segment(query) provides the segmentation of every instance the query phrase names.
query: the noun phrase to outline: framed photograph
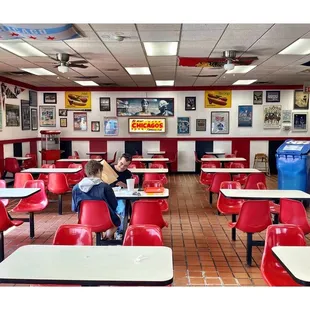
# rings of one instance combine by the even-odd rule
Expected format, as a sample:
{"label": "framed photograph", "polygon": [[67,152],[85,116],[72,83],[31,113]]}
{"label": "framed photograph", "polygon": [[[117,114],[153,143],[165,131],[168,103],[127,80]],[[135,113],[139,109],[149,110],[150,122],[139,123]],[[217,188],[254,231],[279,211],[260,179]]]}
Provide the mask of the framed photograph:
{"label": "framed photograph", "polygon": [[262,105],[263,103],[263,91],[254,91],[253,94],[253,104],[256,105]]}
{"label": "framed photograph", "polygon": [[292,110],[283,110],[282,113],[282,123],[291,123],[292,117]]}
{"label": "framed photograph", "polygon": [[232,96],[232,91],[230,90],[215,90],[213,91],[205,91],[205,108],[231,108]]}
{"label": "framed photograph", "polygon": [[292,131],[299,132],[304,132],[308,130],[308,128],[307,123],[308,125],[307,116],[308,112],[294,112],[292,113],[293,119],[292,123],[293,123]]}
{"label": "framed photograph", "polygon": [[167,117],[174,116],[174,98],[116,98],[117,112],[117,117],[124,116],[139,116],[146,117],[163,116]]}
{"label": "framed photograph", "polygon": [[98,121],[91,121],[91,131],[94,132],[100,132],[100,122]]}
{"label": "framed photograph", "polygon": [[177,134],[183,135],[190,134],[190,117],[178,117],[177,120]]}
{"label": "framed photograph", "polygon": [[206,131],[206,119],[196,119],[196,131]]}
{"label": "framed photograph", "polygon": [[27,100],[21,100],[21,116],[22,130],[30,130],[30,108],[29,101]]}
{"label": "framed photograph", "polygon": [[247,106],[238,106],[238,127],[252,127],[253,108],[253,106],[249,105]]}
{"label": "framed photograph", "polygon": [[263,107],[264,127],[262,128],[267,129],[272,129],[279,128],[281,127],[282,107],[281,105],[264,105]]}
{"label": "framed photograph", "polygon": [[19,105],[5,104],[6,123],[6,126],[9,127],[19,127],[20,125],[20,118]]}
{"label": "framed photograph", "polygon": [[309,108],[309,93],[304,93],[303,90],[295,90],[294,95],[294,105],[293,109],[299,109],[308,110]]}
{"label": "framed photograph", "polygon": [[280,91],[266,91],[266,102],[280,102]]}
{"label": "framed photograph", "polygon": [[229,134],[229,113],[228,111],[222,112],[218,112],[212,111],[211,114],[211,134]]}
{"label": "framed photograph", "polygon": [[43,93],[43,99],[44,97],[43,103],[46,104],[57,104],[57,93]]}
{"label": "framed photograph", "polygon": [[100,105],[100,111],[109,111],[111,110],[110,103],[110,98],[108,97],[100,97],[99,101]]}
{"label": "framed photograph", "polygon": [[61,117],[67,116],[67,111],[69,110],[65,109],[59,109],[59,116],[63,116]]}
{"label": "framed photograph", "polygon": [[196,97],[185,97],[185,110],[196,110]]}
{"label": "framed photograph", "polygon": [[91,92],[89,91],[66,91],[65,94],[65,108],[71,110],[91,111]]}
{"label": "framed photograph", "polygon": [[37,108],[31,108],[31,130],[38,130],[38,121]]}
{"label": "framed photograph", "polygon": [[67,118],[60,118],[60,127],[67,127]]}
{"label": "framed photograph", "polygon": [[39,106],[39,113],[40,127],[56,127],[56,107],[54,106]]}
{"label": "framed photograph", "polygon": [[116,117],[104,117],[103,126],[104,131],[104,135],[109,135],[114,136],[118,135],[119,131],[119,127],[118,120]]}
{"label": "framed photograph", "polygon": [[37,93],[37,92],[29,90],[29,102],[30,106],[36,107],[38,106]]}
{"label": "framed photograph", "polygon": [[73,112],[73,116],[74,128],[75,131],[87,131],[87,113],[85,112]]}

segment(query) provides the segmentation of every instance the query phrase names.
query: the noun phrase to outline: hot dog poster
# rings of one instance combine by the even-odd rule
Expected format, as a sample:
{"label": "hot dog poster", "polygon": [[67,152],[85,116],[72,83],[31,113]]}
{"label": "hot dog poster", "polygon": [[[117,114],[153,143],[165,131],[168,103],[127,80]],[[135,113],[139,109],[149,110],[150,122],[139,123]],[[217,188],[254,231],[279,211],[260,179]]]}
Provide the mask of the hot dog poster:
{"label": "hot dog poster", "polygon": [[70,92],[65,92],[65,109],[84,110],[91,110],[91,92],[86,92],[68,91]]}
{"label": "hot dog poster", "polygon": [[231,108],[231,91],[229,90],[222,90],[218,91],[205,91],[205,108]]}

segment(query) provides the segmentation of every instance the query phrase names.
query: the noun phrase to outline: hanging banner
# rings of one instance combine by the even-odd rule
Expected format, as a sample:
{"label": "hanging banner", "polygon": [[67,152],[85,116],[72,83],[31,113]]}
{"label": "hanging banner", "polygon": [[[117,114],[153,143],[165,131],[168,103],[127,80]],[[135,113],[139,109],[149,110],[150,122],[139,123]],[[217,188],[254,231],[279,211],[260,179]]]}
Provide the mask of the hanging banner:
{"label": "hanging banner", "polygon": [[[178,65],[180,66],[193,67],[204,67],[209,68],[207,67],[214,68],[222,68],[227,61],[227,59],[225,58],[216,58],[186,57],[178,57],[179,61]],[[238,65],[250,65],[253,61],[259,59],[256,57],[240,57],[242,58],[238,58]]]}
{"label": "hanging banner", "polygon": [[27,39],[47,41],[51,40],[52,41],[68,40],[82,37],[82,35],[74,28],[73,24],[0,24],[0,40]]}
{"label": "hanging banner", "polygon": [[231,90],[221,90],[219,91],[205,91],[205,108],[231,108]]}
{"label": "hanging banner", "polygon": [[165,123],[165,119],[137,119],[129,118],[129,132],[132,133],[151,133],[149,132],[161,133],[165,132],[166,128]]}
{"label": "hanging banner", "polygon": [[1,82],[1,94],[0,98],[2,106],[6,103],[7,99],[17,99],[19,94],[23,92],[24,90],[24,89],[19,87],[19,86],[8,84]]}

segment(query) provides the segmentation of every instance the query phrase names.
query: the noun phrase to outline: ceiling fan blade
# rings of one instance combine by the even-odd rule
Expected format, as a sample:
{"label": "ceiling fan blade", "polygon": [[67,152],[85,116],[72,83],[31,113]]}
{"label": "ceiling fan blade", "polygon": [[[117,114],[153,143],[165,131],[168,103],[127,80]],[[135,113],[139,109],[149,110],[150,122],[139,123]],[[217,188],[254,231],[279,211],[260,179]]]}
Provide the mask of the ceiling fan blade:
{"label": "ceiling fan blade", "polygon": [[82,64],[69,64],[68,67],[73,68],[84,68],[84,69],[89,67]]}
{"label": "ceiling fan blade", "polygon": [[59,67],[61,65],[59,64],[55,64],[54,67],[55,68]]}
{"label": "ceiling fan blade", "polygon": [[60,61],[58,59],[51,56],[49,56],[49,58],[57,62]]}
{"label": "ceiling fan blade", "polygon": [[70,64],[85,64],[89,62],[85,60],[77,60],[75,61],[70,61]]}

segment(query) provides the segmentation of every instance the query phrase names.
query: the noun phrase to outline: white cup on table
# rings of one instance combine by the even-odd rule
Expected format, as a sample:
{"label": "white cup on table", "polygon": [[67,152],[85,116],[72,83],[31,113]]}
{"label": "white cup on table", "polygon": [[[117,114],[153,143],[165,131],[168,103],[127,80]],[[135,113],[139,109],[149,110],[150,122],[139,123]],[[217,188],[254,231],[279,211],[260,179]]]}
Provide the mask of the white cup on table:
{"label": "white cup on table", "polygon": [[127,185],[127,189],[129,192],[133,192],[134,191],[134,187],[135,179],[127,179],[126,181]]}

